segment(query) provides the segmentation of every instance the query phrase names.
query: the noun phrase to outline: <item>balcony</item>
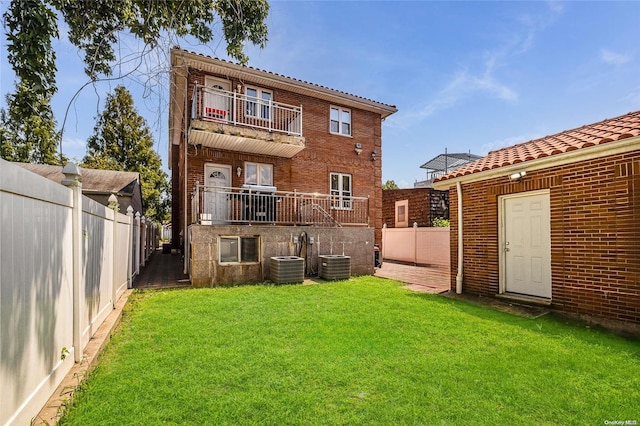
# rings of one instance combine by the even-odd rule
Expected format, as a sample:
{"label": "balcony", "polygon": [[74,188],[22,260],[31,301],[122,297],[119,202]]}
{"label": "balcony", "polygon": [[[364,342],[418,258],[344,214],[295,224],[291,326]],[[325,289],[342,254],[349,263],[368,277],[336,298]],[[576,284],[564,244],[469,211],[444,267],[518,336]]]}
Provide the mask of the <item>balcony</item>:
{"label": "balcony", "polygon": [[235,93],[196,85],[193,92],[193,97],[189,140],[191,144],[226,150],[291,158],[305,148],[305,140],[302,134],[302,106],[294,106]]}
{"label": "balcony", "polygon": [[209,225],[220,224],[246,224],[307,225],[331,227],[354,226],[369,226],[369,197],[343,197],[336,195],[278,191],[274,187],[246,186],[242,188],[202,186],[197,182],[192,195],[192,223]]}

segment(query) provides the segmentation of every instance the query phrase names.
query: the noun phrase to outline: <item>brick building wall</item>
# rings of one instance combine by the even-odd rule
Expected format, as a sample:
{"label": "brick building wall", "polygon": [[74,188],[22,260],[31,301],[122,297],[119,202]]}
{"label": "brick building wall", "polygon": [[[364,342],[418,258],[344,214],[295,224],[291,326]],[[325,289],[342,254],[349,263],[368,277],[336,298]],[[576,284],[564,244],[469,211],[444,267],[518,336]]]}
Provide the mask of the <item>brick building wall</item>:
{"label": "brick building wall", "polygon": [[[244,169],[244,161],[273,164],[274,184],[278,190],[288,191],[315,192],[326,194],[330,192],[330,172],[350,174],[352,178],[352,191],[354,197],[369,197],[369,219],[370,227],[375,228],[375,241],[380,244],[382,236],[381,231],[382,225],[381,118],[379,114],[350,107],[352,132],[351,136],[336,135],[329,133],[330,105],[343,106],[342,105],[266,86],[256,85],[262,88],[273,91],[273,101],[297,106],[302,104],[303,112],[302,132],[306,142],[306,148],[290,159],[286,158],[217,150],[205,147],[196,150],[194,146],[188,146],[188,182],[185,194],[191,194],[196,182],[204,183],[204,163],[231,165],[234,172],[232,186],[239,187],[244,183],[244,175],[237,177],[235,171],[238,166]],[[203,72],[191,69],[188,87],[189,112],[195,81],[200,85],[204,84],[205,76]],[[242,81],[231,79],[231,87],[235,88],[239,84],[252,84],[246,80]],[[356,154],[355,149],[357,143],[361,144],[362,154]],[[180,172],[179,185],[182,192],[184,178]],[[191,218],[191,206],[188,202],[188,222]],[[371,152],[377,151],[376,159],[372,161]],[[182,156],[180,165],[185,164]],[[227,77],[212,75],[221,78]]]}
{"label": "brick building wall", "polygon": [[417,223],[419,227],[428,227],[432,226],[432,220],[437,217],[449,219],[449,195],[448,191],[442,191],[431,188],[409,188],[407,189],[399,189],[383,190],[382,195],[383,205],[382,209],[383,223],[389,228],[395,228],[395,206],[397,201],[408,200],[408,227],[413,226],[413,223]]}
{"label": "brick building wall", "polygon": [[170,145],[170,154],[171,183],[171,209],[172,213],[171,217],[172,231],[172,236],[171,243],[173,249],[180,249],[180,240],[179,233],[182,231],[180,214],[175,214],[175,212],[181,212],[182,210],[180,204],[182,199],[177,195],[181,193],[180,152],[179,145]]}
{"label": "brick building wall", "polygon": [[[511,183],[506,176],[462,185],[463,201],[464,263],[463,293],[492,296],[499,292],[498,196],[542,189],[550,190],[551,265],[552,279],[552,308],[573,313],[592,315],[620,321],[640,322],[640,150],[630,153],[617,155],[530,172],[521,183]],[[455,289],[458,257],[457,192],[453,187],[450,192],[451,214],[451,288]]]}

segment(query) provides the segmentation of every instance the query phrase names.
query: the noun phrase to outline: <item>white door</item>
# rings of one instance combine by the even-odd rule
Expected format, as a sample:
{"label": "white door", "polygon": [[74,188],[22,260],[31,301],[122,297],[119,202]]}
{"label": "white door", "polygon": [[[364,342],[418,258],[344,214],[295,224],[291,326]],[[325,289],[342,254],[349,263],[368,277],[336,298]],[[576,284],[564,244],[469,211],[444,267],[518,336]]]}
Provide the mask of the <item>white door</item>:
{"label": "white door", "polygon": [[207,89],[204,93],[204,118],[211,120],[226,121],[231,119],[231,111],[232,99],[230,93],[231,86],[229,81],[219,79],[211,77],[205,77],[205,85]]}
{"label": "white door", "polygon": [[504,291],[507,292],[546,298],[551,298],[551,253],[550,230],[550,198],[548,192],[527,195],[509,196],[503,198],[503,241]]}
{"label": "white door", "polygon": [[229,219],[230,203],[229,199],[231,180],[231,167],[226,165],[205,164],[205,190],[203,200],[204,205],[202,210],[205,215],[204,219],[213,221],[213,223],[224,223]]}

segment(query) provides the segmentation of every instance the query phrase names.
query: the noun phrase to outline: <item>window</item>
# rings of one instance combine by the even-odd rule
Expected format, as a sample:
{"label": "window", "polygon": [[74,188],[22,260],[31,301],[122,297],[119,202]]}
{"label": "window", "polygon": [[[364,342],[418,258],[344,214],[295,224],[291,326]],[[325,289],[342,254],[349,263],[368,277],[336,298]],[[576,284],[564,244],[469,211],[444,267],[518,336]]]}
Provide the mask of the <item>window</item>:
{"label": "window", "polygon": [[245,165],[245,184],[251,185],[272,186],[273,184],[273,165],[269,164],[252,163],[246,162]]}
{"label": "window", "polygon": [[245,112],[247,116],[254,117],[267,120],[271,120],[271,107],[273,95],[271,91],[263,89],[248,87],[246,89],[246,95],[247,99]]}
{"label": "window", "polygon": [[332,208],[341,209],[350,209],[351,207],[352,188],[351,179],[351,174],[331,173],[330,177],[331,197],[331,204]]}
{"label": "window", "polygon": [[400,201],[395,201],[395,227],[398,228],[404,227],[408,227],[408,200],[404,200]]}
{"label": "window", "polygon": [[351,136],[351,111],[347,109],[332,106],[330,110],[330,133],[339,134],[344,135]]}
{"label": "window", "polygon": [[258,262],[258,249],[259,245],[257,236],[244,237],[234,236],[228,236],[226,237],[220,237],[219,254],[220,263],[237,263]]}

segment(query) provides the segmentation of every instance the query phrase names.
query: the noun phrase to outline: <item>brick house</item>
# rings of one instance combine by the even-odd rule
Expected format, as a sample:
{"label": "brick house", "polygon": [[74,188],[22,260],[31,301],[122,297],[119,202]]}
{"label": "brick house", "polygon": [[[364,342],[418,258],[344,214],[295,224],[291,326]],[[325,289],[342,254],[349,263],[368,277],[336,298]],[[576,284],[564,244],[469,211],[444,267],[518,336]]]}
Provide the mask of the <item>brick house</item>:
{"label": "brick house", "polygon": [[431,185],[434,179],[482,157],[469,153],[449,153],[445,151],[419,167],[427,171],[427,180],[414,182],[414,189],[396,189],[383,191],[383,223],[388,228],[394,228],[409,227],[416,223],[418,227],[431,227],[435,218],[449,219],[449,192],[433,189]]}
{"label": "brick house", "polygon": [[436,180],[433,186],[450,192],[452,290],[484,296],[495,296],[548,305],[554,309],[582,316],[593,316],[637,325],[640,320],[640,111],[494,151]]}
{"label": "brick house", "polygon": [[174,247],[179,247],[179,234],[185,243],[185,270],[190,273],[192,285],[205,286],[267,280],[269,276],[269,258],[276,256],[300,256],[305,258],[306,272],[312,274],[318,271],[318,255],[341,254],[351,256],[351,271],[353,275],[373,273],[373,244],[381,239],[382,216],[381,177],[381,121],[398,110],[393,106],[289,77],[174,48],[171,52],[171,75],[169,125],[170,151],[169,160],[172,177],[172,226],[174,230]]}
{"label": "brick house", "polygon": [[449,195],[448,191],[441,191],[430,188],[405,188],[403,189],[394,189],[384,190],[382,195],[383,201],[383,223],[388,228],[412,227],[415,222],[418,227],[431,227],[433,219],[438,218],[449,219]]}

